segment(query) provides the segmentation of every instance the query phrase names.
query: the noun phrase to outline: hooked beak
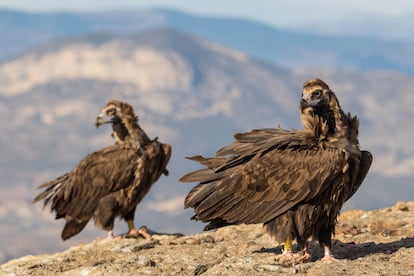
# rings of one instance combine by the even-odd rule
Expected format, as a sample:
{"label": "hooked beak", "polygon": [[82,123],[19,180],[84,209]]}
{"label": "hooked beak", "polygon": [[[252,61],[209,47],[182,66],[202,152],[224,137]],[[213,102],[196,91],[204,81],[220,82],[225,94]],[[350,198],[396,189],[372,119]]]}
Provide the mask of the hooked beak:
{"label": "hooked beak", "polygon": [[98,129],[102,124],[110,123],[113,121],[111,120],[105,120],[105,118],[107,118],[104,113],[100,113],[97,117],[96,120],[95,125]]}
{"label": "hooked beak", "polygon": [[301,105],[303,107],[313,107],[317,105],[320,101],[320,99],[312,99],[312,95],[310,94],[306,94],[302,96]]}

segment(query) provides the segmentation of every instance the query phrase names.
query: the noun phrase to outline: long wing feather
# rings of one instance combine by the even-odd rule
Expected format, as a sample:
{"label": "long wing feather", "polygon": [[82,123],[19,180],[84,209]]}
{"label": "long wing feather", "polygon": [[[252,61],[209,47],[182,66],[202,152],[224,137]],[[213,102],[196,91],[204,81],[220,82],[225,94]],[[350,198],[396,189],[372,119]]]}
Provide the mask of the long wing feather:
{"label": "long wing feather", "polygon": [[[305,201],[309,201],[315,198],[331,185],[335,185],[337,176],[342,174],[347,161],[343,152],[333,147],[321,147],[308,132],[300,131],[288,131],[280,129],[264,129],[236,135],[237,141],[217,152],[217,156],[228,156],[224,163],[217,162],[217,167],[212,166],[189,174],[183,177],[181,181],[191,181],[195,179],[201,183],[188,194],[185,200],[185,207],[194,207],[196,214],[195,218],[206,222],[220,220],[233,224],[242,223],[261,223],[266,222],[285,212],[299,203]],[[209,165],[215,157],[202,159],[198,157],[196,161]]]}
{"label": "long wing feather", "polygon": [[373,160],[373,157],[371,153],[367,151],[361,151],[361,157],[360,161],[357,165],[357,167],[355,170],[356,175],[351,188],[348,196],[346,200],[350,199],[355,193],[359,188],[367,175]]}

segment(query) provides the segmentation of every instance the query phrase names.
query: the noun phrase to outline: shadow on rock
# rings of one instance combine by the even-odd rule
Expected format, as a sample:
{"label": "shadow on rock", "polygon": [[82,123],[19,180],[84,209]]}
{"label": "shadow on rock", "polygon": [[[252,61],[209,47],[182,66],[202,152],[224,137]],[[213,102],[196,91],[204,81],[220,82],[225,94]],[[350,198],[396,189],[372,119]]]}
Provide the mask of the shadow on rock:
{"label": "shadow on rock", "polygon": [[[334,239],[332,248],[335,258],[340,259],[344,259],[353,260],[370,255],[381,253],[386,254],[392,254],[396,252],[401,248],[409,248],[414,247],[414,238],[403,238],[400,240],[387,243],[377,243],[373,242],[359,243],[349,242],[351,243],[344,243]],[[311,255],[313,261],[323,258],[323,252],[318,243],[310,242],[309,245],[309,252]],[[284,246],[278,246],[271,248],[262,248],[258,250],[253,251],[253,253],[268,253],[281,254]]]}
{"label": "shadow on rock", "polygon": [[333,248],[334,255],[339,259],[348,259],[352,260],[370,255],[381,253],[386,254],[392,254],[396,252],[402,248],[409,248],[414,247],[414,238],[403,238],[398,241],[396,241],[385,243],[377,243],[373,242],[361,243],[343,243],[339,241],[335,241]]}

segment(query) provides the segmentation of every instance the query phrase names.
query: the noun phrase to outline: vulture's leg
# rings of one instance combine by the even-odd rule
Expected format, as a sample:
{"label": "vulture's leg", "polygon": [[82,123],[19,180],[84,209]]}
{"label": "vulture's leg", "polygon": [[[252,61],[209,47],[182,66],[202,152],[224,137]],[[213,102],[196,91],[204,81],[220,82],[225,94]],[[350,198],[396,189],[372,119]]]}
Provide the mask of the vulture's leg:
{"label": "vulture's leg", "polygon": [[293,240],[289,239],[284,242],[284,246],[283,253],[281,254],[288,255],[293,253],[293,248],[292,241]]}
{"label": "vulture's leg", "polygon": [[328,261],[336,260],[331,251],[332,243],[331,241],[332,229],[325,228],[323,229],[322,229],[319,235],[319,242],[324,251],[324,256],[321,260]]}
{"label": "vulture's leg", "polygon": [[128,228],[128,234],[132,236],[138,236],[138,232],[135,226],[134,221],[135,209],[137,208],[133,208],[132,210],[127,213],[124,217],[125,221],[127,222]]}
{"label": "vulture's leg", "polygon": [[135,225],[133,219],[129,219],[127,220],[128,230],[128,234],[135,236],[139,233],[137,233],[137,228],[136,230]]}
{"label": "vulture's leg", "polygon": [[109,230],[107,235],[107,239],[110,240],[114,239],[115,237],[113,231],[114,230]]}
{"label": "vulture's leg", "polygon": [[300,256],[299,259],[304,262],[309,261],[311,260],[311,256],[308,251],[308,245],[307,240],[298,240],[298,246],[299,252],[296,254]]}
{"label": "vulture's leg", "polygon": [[151,237],[151,236],[148,232],[146,227],[145,226],[141,227],[138,230],[135,226],[134,221],[135,208],[128,213],[124,217],[127,222],[128,226],[128,234],[132,236],[136,237],[140,235],[144,237],[146,239],[150,239]]}

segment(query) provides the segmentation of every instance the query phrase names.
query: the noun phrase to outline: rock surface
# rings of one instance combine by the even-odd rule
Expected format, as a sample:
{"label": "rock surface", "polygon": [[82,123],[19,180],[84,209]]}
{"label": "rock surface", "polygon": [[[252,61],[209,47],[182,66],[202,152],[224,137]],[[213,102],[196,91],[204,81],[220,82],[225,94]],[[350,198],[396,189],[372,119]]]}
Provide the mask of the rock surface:
{"label": "rock surface", "polygon": [[414,202],[398,202],[394,207],[371,211],[353,210],[342,213],[339,219],[333,246],[333,252],[337,261],[321,261],[322,251],[317,243],[310,242],[311,261],[306,263],[294,263],[290,261],[281,261],[280,254],[282,247],[263,232],[261,225],[246,225],[225,227],[214,232],[209,232],[188,236],[177,234],[167,234],[153,233],[151,240],[119,237],[113,240],[97,239],[88,244],[80,244],[60,253],[50,255],[28,256],[13,260],[0,266],[0,275],[168,275],[285,275],[414,275]]}

